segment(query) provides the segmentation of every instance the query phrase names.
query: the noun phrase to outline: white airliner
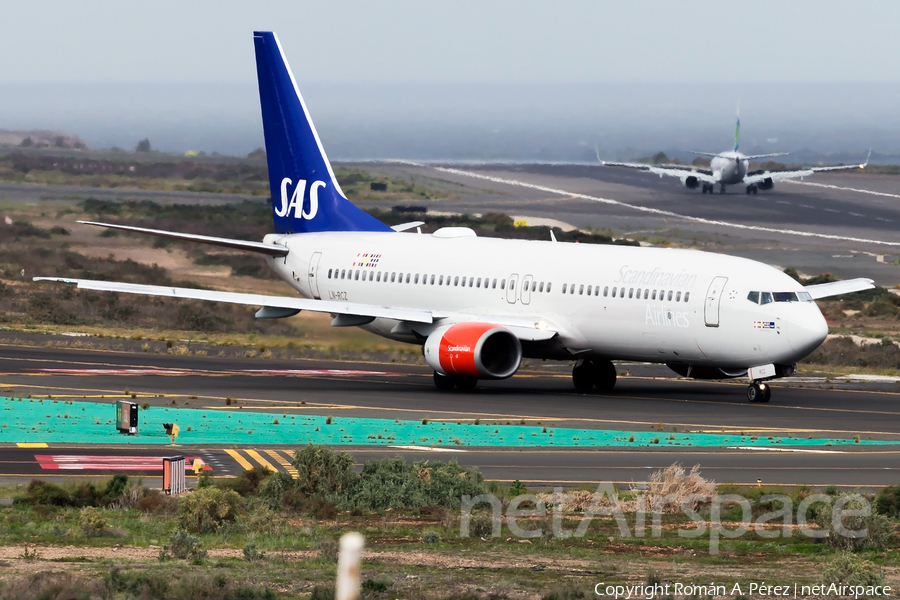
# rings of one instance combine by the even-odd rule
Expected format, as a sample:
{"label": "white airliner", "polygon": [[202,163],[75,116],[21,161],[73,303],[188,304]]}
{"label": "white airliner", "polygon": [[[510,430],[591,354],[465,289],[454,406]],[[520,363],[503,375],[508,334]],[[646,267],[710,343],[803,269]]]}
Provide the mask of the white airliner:
{"label": "white airliner", "polygon": [[480,238],[469,228],[446,227],[429,234],[409,232],[421,222],[390,228],[348,202],[338,184],[276,36],[270,32],[254,33],[260,96],[276,232],[254,242],[99,223],[89,224],[262,253],[271,268],[301,296],[285,297],[64,278],[35,278],[76,284],[81,289],[173,297],[260,306],[257,318],[285,318],[304,310],[331,313],[333,327],[357,326],[387,338],[420,345],[439,389],[473,389],[480,379],[506,379],[516,372],[523,357],[575,362],[573,378],[576,389],[609,391],[617,382],[613,358],[664,363],[677,373],[694,378],[749,377],[748,400],[768,402],[771,393],[766,381],[793,373],[795,362],[812,352],[825,338],[828,326],[813,299],[873,288],[868,278],[805,287],[775,268],[750,260],[698,251]]}
{"label": "white airliner", "polygon": [[655,165],[639,163],[599,161],[606,166],[623,167],[647,171],[661,176],[679,177],[684,186],[690,189],[701,188],[702,193],[713,193],[717,184],[721,193],[726,193],[726,185],[746,185],[746,194],[756,194],[760,190],[772,190],[775,182],[781,180],[806,177],[818,172],[866,168],[869,158],[862,164],[814,167],[790,171],[749,171],[750,160],[783,156],[790,153],[776,153],[752,155],[746,155],[739,151],[740,120],[738,115],[736,125],[733,150],[719,153],[712,153],[692,151],[693,154],[710,157],[710,169],[704,169],[678,165]]}

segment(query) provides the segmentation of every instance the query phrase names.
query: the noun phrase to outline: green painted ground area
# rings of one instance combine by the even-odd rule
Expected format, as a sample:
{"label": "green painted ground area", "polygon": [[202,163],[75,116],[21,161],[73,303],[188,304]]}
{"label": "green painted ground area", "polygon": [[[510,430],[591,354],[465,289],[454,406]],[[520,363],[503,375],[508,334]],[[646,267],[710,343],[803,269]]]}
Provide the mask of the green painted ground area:
{"label": "green painted ground area", "polygon": [[180,426],[179,444],[251,445],[292,445],[309,443],[336,445],[413,445],[459,447],[471,446],[492,447],[705,447],[760,446],[897,445],[900,441],[863,440],[820,438],[756,437],[736,435],[625,431],[547,427],[528,425],[459,424],[451,422],[396,421],[387,419],[332,417],[329,424],[324,416],[253,412],[241,409],[231,410],[154,407],[141,411],[138,436],[120,435],[115,428],[115,404],[41,399],[0,398],[0,443],[116,444],[170,444],[162,423],[173,422]]}

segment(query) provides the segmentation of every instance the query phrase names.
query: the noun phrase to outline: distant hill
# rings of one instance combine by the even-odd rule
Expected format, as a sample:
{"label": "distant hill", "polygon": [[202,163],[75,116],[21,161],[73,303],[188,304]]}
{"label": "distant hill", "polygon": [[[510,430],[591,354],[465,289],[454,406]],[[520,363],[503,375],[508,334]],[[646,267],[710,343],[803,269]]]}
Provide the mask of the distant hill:
{"label": "distant hill", "polygon": [[87,147],[84,141],[78,137],[64,132],[43,130],[19,131],[4,130],[0,129],[0,146],[31,147],[54,147],[63,148],[86,149]]}

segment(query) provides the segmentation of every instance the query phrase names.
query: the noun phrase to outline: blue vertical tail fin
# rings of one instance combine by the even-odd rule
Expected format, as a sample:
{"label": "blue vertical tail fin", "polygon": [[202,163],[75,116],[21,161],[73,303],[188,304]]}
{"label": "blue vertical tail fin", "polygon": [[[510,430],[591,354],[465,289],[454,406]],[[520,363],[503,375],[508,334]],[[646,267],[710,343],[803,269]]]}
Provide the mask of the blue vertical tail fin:
{"label": "blue vertical tail fin", "polygon": [[344,195],[335,177],[276,35],[272,32],[254,32],[254,37],[260,100],[276,233],[301,233],[335,231],[394,231],[352,204]]}

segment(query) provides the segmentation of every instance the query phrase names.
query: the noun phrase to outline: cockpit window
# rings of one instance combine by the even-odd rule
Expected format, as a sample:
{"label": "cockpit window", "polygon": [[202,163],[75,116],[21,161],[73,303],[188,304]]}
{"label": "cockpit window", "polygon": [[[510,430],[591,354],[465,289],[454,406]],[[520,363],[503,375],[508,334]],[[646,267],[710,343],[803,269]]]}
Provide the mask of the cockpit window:
{"label": "cockpit window", "polygon": [[747,299],[751,302],[755,304],[759,304],[759,299],[760,293],[757,291],[751,291],[748,295]]}
{"label": "cockpit window", "polygon": [[760,304],[764,305],[773,302],[772,292],[761,292],[761,299]]}

